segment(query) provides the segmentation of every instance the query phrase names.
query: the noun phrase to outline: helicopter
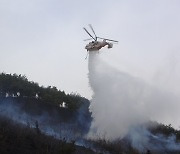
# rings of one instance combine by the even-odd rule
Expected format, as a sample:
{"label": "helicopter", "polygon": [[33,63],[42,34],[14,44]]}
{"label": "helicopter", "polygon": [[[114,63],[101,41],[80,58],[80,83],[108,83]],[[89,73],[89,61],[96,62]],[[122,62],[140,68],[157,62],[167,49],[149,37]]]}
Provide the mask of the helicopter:
{"label": "helicopter", "polygon": [[[118,43],[118,41],[105,38],[99,37],[97,36],[91,24],[89,24],[89,26],[93,33],[95,37],[94,37],[89,33],[87,29],[83,27],[83,28],[91,38],[85,40],[83,41],[87,41],[93,39],[93,41],[89,42],[85,47],[85,49],[88,51],[86,52],[91,51],[99,51],[101,48],[106,46],[106,44],[108,49],[109,49],[113,47],[113,43],[110,42],[113,42]],[[98,39],[100,39],[103,41],[98,41]]]}

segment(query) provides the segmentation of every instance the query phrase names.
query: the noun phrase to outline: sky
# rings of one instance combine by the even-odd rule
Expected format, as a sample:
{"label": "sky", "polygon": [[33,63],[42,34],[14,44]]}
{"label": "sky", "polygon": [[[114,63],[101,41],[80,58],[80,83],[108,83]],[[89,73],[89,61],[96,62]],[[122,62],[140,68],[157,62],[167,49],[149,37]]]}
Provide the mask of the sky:
{"label": "sky", "polygon": [[113,0],[103,0],[95,1],[79,0],[75,1],[65,0],[0,0],[0,72],[14,73],[26,75],[29,80],[37,82],[41,85],[48,86],[55,86],[59,89],[69,93],[74,92],[90,99],[92,94],[89,84],[88,77],[88,62],[85,58],[87,53],[84,48],[86,44],[83,40],[89,38],[83,29],[84,26],[90,31],[87,24],[92,24],[97,35],[103,37],[118,40],[119,44],[114,44],[113,48],[109,50],[104,48],[100,51],[101,57],[110,65],[122,71],[143,79],[153,84],[169,90],[180,95],[180,63],[179,65],[180,55],[179,51],[180,47],[179,41],[180,39],[180,0]]}

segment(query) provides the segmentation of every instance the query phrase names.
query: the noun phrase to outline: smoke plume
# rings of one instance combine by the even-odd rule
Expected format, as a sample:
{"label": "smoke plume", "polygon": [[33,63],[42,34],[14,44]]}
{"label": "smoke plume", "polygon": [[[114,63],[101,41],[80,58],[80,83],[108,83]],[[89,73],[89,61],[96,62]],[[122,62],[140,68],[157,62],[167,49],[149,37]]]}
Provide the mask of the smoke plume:
{"label": "smoke plume", "polygon": [[[179,117],[179,102],[180,98],[172,93],[166,91],[155,87],[147,83],[143,80],[139,78],[133,76],[125,72],[122,72],[110,66],[101,59],[101,55],[96,52],[89,52],[89,72],[88,76],[89,78],[89,83],[93,91],[90,109],[92,112],[93,120],[89,134],[90,137],[104,137],[108,139],[113,139],[122,138],[128,135],[128,133],[132,132],[132,128],[136,128],[140,125],[150,120],[155,120],[162,123],[176,125],[177,123],[177,117]],[[141,133],[147,137],[147,132],[143,133],[143,130]]]}

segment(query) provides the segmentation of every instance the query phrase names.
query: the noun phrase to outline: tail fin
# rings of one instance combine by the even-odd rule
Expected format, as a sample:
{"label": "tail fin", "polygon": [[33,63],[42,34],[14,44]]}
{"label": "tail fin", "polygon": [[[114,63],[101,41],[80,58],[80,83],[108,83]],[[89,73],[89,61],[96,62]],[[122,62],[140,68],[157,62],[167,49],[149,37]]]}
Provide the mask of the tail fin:
{"label": "tail fin", "polygon": [[108,48],[112,48],[113,46],[113,44],[112,43],[108,43]]}

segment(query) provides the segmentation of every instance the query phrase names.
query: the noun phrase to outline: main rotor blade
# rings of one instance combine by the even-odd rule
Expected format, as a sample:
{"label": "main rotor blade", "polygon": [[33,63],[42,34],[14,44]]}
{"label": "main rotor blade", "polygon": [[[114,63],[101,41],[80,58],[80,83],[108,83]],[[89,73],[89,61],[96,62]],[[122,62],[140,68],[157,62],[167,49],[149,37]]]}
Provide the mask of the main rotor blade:
{"label": "main rotor blade", "polygon": [[91,24],[89,24],[89,26],[94,34],[95,36],[95,38],[97,38],[96,34]]}
{"label": "main rotor blade", "polygon": [[90,39],[84,39],[83,41],[93,40],[91,39],[93,38],[88,38]]}
{"label": "main rotor blade", "polygon": [[114,42],[118,43],[118,41],[110,39],[98,37],[96,38],[103,39]]}
{"label": "main rotor blade", "polygon": [[96,39],[88,32],[86,28],[83,27],[83,28],[89,35],[91,37],[96,41]]}

